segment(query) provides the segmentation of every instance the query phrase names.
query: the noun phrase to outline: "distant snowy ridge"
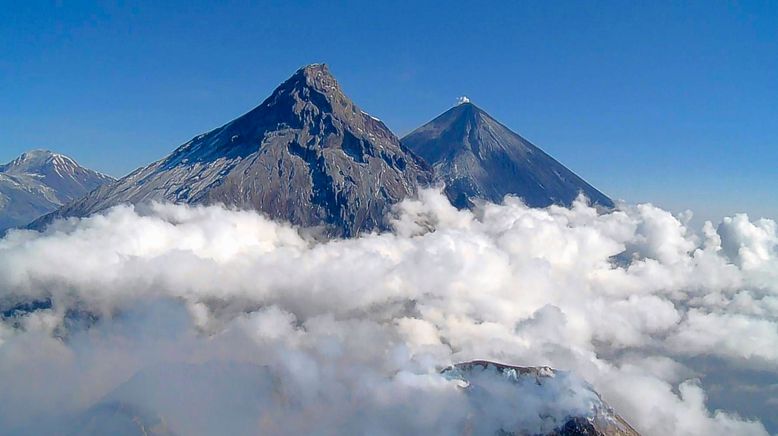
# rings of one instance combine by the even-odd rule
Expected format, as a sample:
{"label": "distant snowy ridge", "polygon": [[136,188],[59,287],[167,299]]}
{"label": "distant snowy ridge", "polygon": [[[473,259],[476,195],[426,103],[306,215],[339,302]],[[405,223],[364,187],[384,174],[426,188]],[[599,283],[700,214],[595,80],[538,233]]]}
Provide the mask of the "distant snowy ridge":
{"label": "distant snowy ridge", "polygon": [[46,150],[32,150],[24,153],[10,162],[0,166],[0,232],[12,227],[21,226],[72,201],[77,199],[98,187],[113,180],[110,176],[83,167],[67,156]]}

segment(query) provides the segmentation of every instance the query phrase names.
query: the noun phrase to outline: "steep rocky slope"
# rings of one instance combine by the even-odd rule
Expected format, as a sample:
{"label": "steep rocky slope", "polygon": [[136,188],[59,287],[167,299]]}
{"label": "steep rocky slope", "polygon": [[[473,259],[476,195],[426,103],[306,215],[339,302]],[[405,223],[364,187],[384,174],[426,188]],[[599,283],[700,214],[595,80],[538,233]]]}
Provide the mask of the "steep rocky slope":
{"label": "steep rocky slope", "polygon": [[344,93],[326,65],[314,64],[300,69],[279,87],[260,105],[246,114],[210,132],[197,136],[164,158],[90,194],[86,197],[63,208],[32,226],[38,228],[56,217],[86,216],[122,203],[140,203],[158,200],[192,204],[222,203],[232,207],[259,210],[271,217],[304,226],[324,226],[331,235],[348,236],[387,226],[385,215],[391,205],[416,192],[418,186],[429,182],[432,174],[426,165],[401,145],[396,136],[379,120],[363,112]]}

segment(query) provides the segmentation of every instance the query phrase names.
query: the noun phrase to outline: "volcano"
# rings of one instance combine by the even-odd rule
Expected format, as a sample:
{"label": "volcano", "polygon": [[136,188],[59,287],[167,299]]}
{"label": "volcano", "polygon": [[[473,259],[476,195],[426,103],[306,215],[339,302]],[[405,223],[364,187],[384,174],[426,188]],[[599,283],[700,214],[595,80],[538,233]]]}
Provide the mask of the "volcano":
{"label": "volcano", "polygon": [[59,217],[84,217],[123,203],[136,204],[157,201],[191,204],[223,204],[233,208],[257,210],[272,218],[307,227],[321,227],[330,235],[348,237],[364,232],[388,227],[387,212],[393,204],[416,193],[417,188],[431,182],[432,172],[424,162],[406,149],[382,121],[364,112],[346,96],[325,64],[312,64],[299,69],[256,108],[219,128],[197,136],[179,147],[168,156],[109,184],[33,223],[31,228],[39,228]]}
{"label": "volcano", "polygon": [[518,196],[530,207],[544,207],[554,204],[569,206],[582,192],[593,204],[608,208],[614,207],[613,201],[540,149],[496,120],[467,99],[401,139],[402,143],[433,166],[436,180],[445,185],[445,192],[452,204],[460,208],[473,207],[473,200],[480,199],[500,203],[507,194]]}

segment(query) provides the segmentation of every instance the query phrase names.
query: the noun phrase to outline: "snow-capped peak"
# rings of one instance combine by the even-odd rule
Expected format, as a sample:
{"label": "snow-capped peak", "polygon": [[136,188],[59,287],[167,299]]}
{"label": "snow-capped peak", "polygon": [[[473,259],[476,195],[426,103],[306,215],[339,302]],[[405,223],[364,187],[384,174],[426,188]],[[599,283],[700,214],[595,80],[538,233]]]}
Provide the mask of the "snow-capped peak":
{"label": "snow-capped peak", "polygon": [[64,155],[46,150],[37,149],[25,152],[9,163],[0,165],[0,197],[4,196],[6,204],[0,204],[0,235],[6,228],[24,225],[44,214],[51,212],[61,206],[82,196],[100,186],[113,180],[112,178],[80,166],[72,159]]}
{"label": "snow-capped peak", "polygon": [[72,171],[79,168],[78,164],[70,158],[64,155],[46,150],[37,149],[25,152],[9,163],[0,167],[0,171],[6,172],[23,173],[38,173],[42,171],[46,168],[53,168],[56,170]]}
{"label": "snow-capped peak", "polygon": [[84,168],[71,158],[65,155],[42,149],[37,149],[25,152],[11,162],[0,166],[0,173],[20,176],[25,175],[37,177],[54,177],[80,180],[86,177],[105,181],[112,180],[110,176]]}

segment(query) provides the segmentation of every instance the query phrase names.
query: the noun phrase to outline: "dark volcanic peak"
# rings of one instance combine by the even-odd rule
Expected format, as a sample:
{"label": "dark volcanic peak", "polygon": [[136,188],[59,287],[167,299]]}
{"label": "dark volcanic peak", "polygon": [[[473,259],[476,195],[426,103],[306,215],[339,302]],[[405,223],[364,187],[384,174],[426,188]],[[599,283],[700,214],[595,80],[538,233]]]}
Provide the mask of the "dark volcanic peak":
{"label": "dark volcanic peak", "polygon": [[467,99],[401,139],[403,143],[433,166],[436,178],[445,183],[447,196],[458,207],[471,207],[473,199],[483,199],[499,203],[505,195],[512,194],[521,197],[531,207],[543,207],[553,204],[570,205],[579,193],[583,193],[595,204],[607,207],[614,207],[612,201],[561,164],[528,141],[501,124]]}
{"label": "dark volcanic peak", "polygon": [[381,121],[363,112],[346,96],[326,65],[314,64],[300,69],[284,82],[258,107],[221,127],[192,139],[161,160],[143,168],[34,224],[36,228],[57,216],[85,216],[121,203],[137,203],[159,200],[193,204],[221,203],[238,208],[259,210],[274,218],[305,226],[325,226],[332,235],[349,236],[368,230],[387,228],[385,215],[391,205],[416,192],[418,185],[431,181],[431,173],[424,163],[401,145],[399,140]]}

